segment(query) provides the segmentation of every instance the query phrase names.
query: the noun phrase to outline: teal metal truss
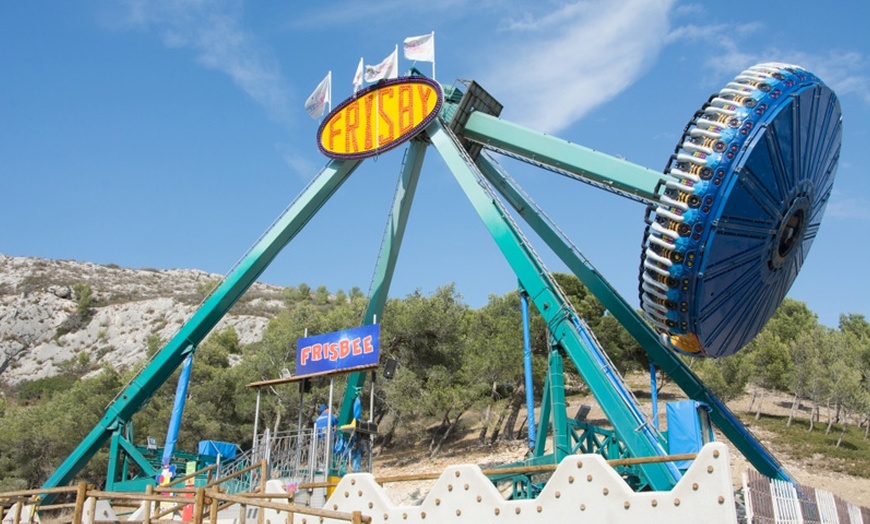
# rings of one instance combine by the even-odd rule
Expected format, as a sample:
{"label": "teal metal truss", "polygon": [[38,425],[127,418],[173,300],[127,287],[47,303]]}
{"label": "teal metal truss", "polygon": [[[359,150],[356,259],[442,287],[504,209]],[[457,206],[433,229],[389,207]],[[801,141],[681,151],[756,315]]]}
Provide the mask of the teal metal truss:
{"label": "teal metal truss", "polygon": [[[771,477],[790,479],[780,465],[670,349],[664,347],[658,337],[521,189],[481,151],[488,148],[643,202],[654,202],[663,174],[497,119],[501,106],[472,82],[464,92],[454,87],[445,87],[445,103],[440,116],[409,143],[376,267],[372,290],[363,323],[373,323],[383,312],[427,148],[432,144],[449,168],[518,278],[521,288],[547,323],[549,334],[549,365],[536,445],[527,463],[553,463],[596,442],[624,456],[661,456],[667,453],[660,435],[643,414],[612,364],[558,287],[502,203],[510,205],[648,352],[652,360],[692,398],[709,404],[713,421],[758,470]],[[42,486],[48,488],[68,484],[103,445],[110,441],[111,456],[106,487],[124,487],[128,458],[141,465],[149,463],[133,445],[127,429],[133,416],[181,364],[256,279],[360,164],[361,160],[330,161],[239,262],[174,337],[115,398],[100,421]],[[613,433],[597,433],[567,415],[563,387],[563,363],[566,358],[577,368],[613,426]],[[681,475],[671,462],[641,465],[642,484],[661,491],[672,488]],[[350,375],[338,424],[349,423],[355,388],[364,385],[365,373]],[[553,448],[548,451],[544,445],[552,432]]]}

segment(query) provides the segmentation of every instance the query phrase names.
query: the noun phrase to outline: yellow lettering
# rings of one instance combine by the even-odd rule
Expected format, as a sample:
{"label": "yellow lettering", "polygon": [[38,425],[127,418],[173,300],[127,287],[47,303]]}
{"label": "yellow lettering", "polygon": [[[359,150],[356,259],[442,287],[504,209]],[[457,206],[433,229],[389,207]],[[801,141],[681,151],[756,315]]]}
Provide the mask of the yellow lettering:
{"label": "yellow lettering", "polygon": [[337,124],[341,119],[341,114],[336,114],[330,121],[328,127],[328,150],[335,151],[335,137],[341,134],[341,128],[336,129]]}
{"label": "yellow lettering", "polygon": [[412,86],[408,84],[399,85],[398,102],[398,114],[399,134],[402,135],[411,130],[414,124],[413,101],[413,95]]}
{"label": "yellow lettering", "polygon": [[364,150],[371,150],[373,147],[373,122],[372,113],[374,98],[374,94],[370,93],[365,98],[365,123]]}
{"label": "yellow lettering", "polygon": [[378,111],[382,125],[380,131],[386,131],[387,134],[379,133],[378,138],[378,146],[388,143],[394,140],[394,135],[393,122],[389,115],[385,110],[384,98],[393,98],[393,88],[384,88],[378,91]]}
{"label": "yellow lettering", "polygon": [[[405,83],[400,83],[373,89],[358,97],[354,97],[341,105],[321,128],[320,147],[327,155],[337,158],[363,156],[391,147],[398,141],[405,141],[423,121],[433,118],[434,109],[440,102],[439,90],[425,82],[409,80]],[[321,349],[326,355],[327,348]]]}
{"label": "yellow lettering", "polygon": [[428,113],[429,109],[429,105],[428,101],[430,96],[433,92],[428,85],[417,85],[418,92],[418,96],[422,104],[422,113],[424,114]]}
{"label": "yellow lettering", "polygon": [[358,152],[359,150],[356,134],[356,131],[360,122],[359,105],[358,101],[347,106],[345,110],[346,117],[345,138],[345,153]]}

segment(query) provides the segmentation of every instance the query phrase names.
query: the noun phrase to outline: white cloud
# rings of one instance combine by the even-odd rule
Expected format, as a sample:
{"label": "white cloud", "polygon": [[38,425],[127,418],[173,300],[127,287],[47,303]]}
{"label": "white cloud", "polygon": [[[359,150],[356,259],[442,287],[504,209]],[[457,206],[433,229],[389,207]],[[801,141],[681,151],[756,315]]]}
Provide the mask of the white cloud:
{"label": "white cloud", "polygon": [[[278,144],[276,148],[287,166],[299,176],[300,180],[308,181],[316,175],[323,168],[323,163],[318,164],[312,159],[317,157],[300,153],[296,145],[286,144]],[[322,160],[321,156],[318,160]]]}
{"label": "white cloud", "polygon": [[[287,28],[296,29],[314,29],[326,27],[353,26],[358,29],[363,28],[380,28],[389,25],[389,31],[401,36],[403,26],[430,21],[433,14],[438,13],[458,14],[469,8],[468,0],[442,0],[438,2],[409,2],[405,0],[373,0],[362,2],[355,0],[334,0],[325,8],[326,4],[314,3],[310,6],[303,6],[292,20],[285,22]],[[426,28],[430,27],[424,24],[418,27]]]}
{"label": "white cloud", "polygon": [[607,1],[596,0],[566,4],[558,10],[539,16],[529,12],[507,19],[501,25],[503,38],[481,51],[493,66],[481,75],[485,85],[498,85],[497,98],[510,109],[509,118],[535,129],[555,133],[569,126],[595,107],[611,99],[636,81],[655,61],[668,33],[668,15],[672,1],[638,0]]}
{"label": "white cloud", "polygon": [[736,25],[724,24],[695,25],[690,24],[676,28],[667,36],[667,44],[674,44],[700,42],[705,44],[715,59],[703,60],[704,67],[716,76],[716,83],[721,83],[724,78],[732,77],[742,70],[756,63],[774,61],[798,65],[812,72],[836,92],[840,97],[850,94],[857,95],[865,104],[870,104],[870,66],[866,57],[857,51],[829,50],[816,53],[776,47],[757,43],[757,37],[764,32],[765,27],[760,21]]}
{"label": "white cloud", "polygon": [[841,219],[858,220],[866,220],[870,219],[870,203],[866,199],[859,196],[849,196],[841,191],[835,189],[832,193],[831,197],[825,210],[826,217]]}
{"label": "white cloud", "polygon": [[858,95],[865,104],[870,104],[870,65],[867,60],[861,53],[848,51],[832,50],[822,54],[800,53],[782,53],[814,73],[841,97],[850,94]]}
{"label": "white cloud", "polygon": [[252,34],[242,27],[242,7],[240,3],[232,0],[213,2],[197,0],[129,0],[123,4],[127,7],[120,20],[115,20],[115,25],[123,28],[157,32],[167,47],[189,49],[195,52],[197,61],[205,67],[227,74],[239,87],[258,103],[265,108],[271,118],[286,123],[291,121],[289,105],[291,95],[290,90],[283,78],[277,61],[269,47],[263,44]]}

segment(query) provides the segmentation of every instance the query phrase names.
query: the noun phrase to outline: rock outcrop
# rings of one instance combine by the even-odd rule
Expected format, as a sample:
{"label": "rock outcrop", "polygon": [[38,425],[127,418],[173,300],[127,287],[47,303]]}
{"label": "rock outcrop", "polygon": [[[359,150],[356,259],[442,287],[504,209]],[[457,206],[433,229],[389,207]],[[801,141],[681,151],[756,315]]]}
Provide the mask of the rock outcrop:
{"label": "rock outcrop", "polygon": [[[50,260],[26,257],[16,257],[0,254],[0,384],[10,384],[56,375],[65,365],[84,365],[98,371],[106,362],[119,369],[130,366],[145,358],[149,339],[156,335],[162,342],[170,339],[223,277],[197,270],[172,270],[132,269],[66,260]],[[257,283],[250,289],[217,326],[216,331],[233,326],[243,345],[260,340],[270,318],[284,307],[282,288]]]}

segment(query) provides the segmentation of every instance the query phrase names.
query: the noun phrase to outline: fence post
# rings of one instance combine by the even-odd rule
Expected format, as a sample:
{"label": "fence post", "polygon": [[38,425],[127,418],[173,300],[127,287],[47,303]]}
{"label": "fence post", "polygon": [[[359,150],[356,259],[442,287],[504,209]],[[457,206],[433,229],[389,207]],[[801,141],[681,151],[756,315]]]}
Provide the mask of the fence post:
{"label": "fence post", "polygon": [[[143,516],[143,524],[151,524],[151,518],[152,502],[149,497],[144,501]],[[153,485],[149,484],[146,488],[146,496],[150,496],[154,493],[154,489]]]}
{"label": "fence post", "polygon": [[[76,499],[73,519],[72,524],[82,524],[84,505],[87,493],[87,484],[84,482],[80,482],[77,487]],[[13,522],[18,523],[18,518]]]}
{"label": "fence post", "polygon": [[203,520],[204,504],[205,492],[205,488],[198,488],[195,493],[194,510],[194,524],[202,524]]}
{"label": "fence post", "polygon": [[261,462],[261,466],[260,485],[259,490],[260,488],[260,493],[265,493],[266,489],[268,464],[264,458]]}
{"label": "fence post", "polygon": [[14,504],[12,509],[13,511],[13,521],[12,519],[13,524],[19,524],[20,522],[23,505],[24,504],[19,501]]}
{"label": "fence post", "polygon": [[[267,472],[268,463],[264,458],[261,462],[260,481],[259,492],[262,494],[266,494]],[[264,524],[265,520],[265,508],[261,506],[258,507],[258,511],[257,524]]]}
{"label": "fence post", "polygon": [[[210,524],[217,524],[218,506],[218,500],[213,494],[211,498],[210,515]],[[220,488],[216,487],[214,491],[215,495],[220,492]]]}
{"label": "fence post", "polygon": [[88,524],[94,524],[96,516],[96,505],[97,501],[96,497],[91,497],[89,507],[89,515],[87,520]]}

